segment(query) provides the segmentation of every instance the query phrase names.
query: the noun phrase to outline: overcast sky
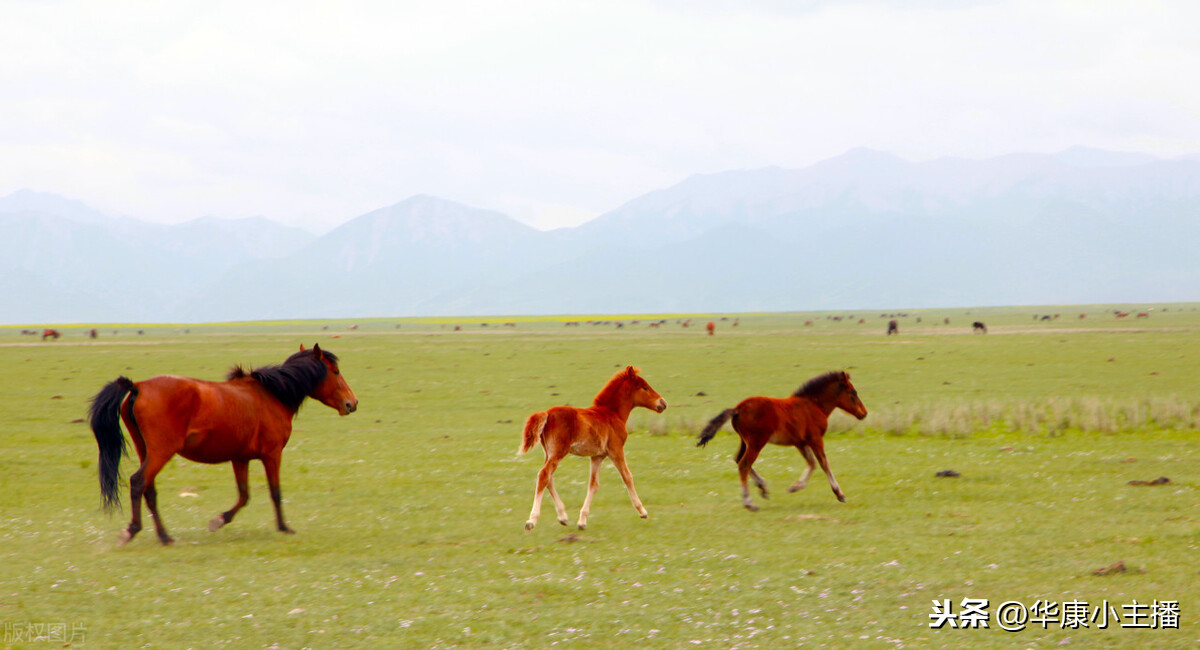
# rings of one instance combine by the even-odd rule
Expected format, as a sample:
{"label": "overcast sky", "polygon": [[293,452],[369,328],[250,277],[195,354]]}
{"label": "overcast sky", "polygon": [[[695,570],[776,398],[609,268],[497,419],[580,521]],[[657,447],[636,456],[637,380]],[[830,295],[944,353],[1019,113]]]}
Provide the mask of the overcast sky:
{"label": "overcast sky", "polygon": [[574,225],[693,174],[776,165],[796,169],[860,146],[887,151],[915,161],[947,156],[981,158],[1018,151],[1053,152],[1077,145],[1171,156],[1200,152],[1200,37],[1200,2],[906,1],[885,2],[675,1],[253,2],[72,2],[0,0],[0,195],[25,187],[78,199],[109,214],[172,222],[208,215],[231,218],[259,215],[322,232],[360,214],[423,193],[502,212],[538,228]]}

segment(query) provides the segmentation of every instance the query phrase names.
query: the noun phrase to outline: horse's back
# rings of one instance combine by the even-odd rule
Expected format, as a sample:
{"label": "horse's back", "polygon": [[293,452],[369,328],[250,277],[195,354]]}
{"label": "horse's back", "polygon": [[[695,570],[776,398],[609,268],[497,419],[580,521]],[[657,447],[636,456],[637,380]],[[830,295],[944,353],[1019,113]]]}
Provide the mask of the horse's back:
{"label": "horse's back", "polygon": [[819,410],[808,400],[796,397],[778,398],[757,396],[744,399],[736,408],[736,417],[733,424],[735,429],[743,438],[754,437],[764,444],[768,443],[784,445],[801,444],[814,435],[822,435],[824,431],[824,419]]}
{"label": "horse's back", "polygon": [[225,462],[232,459],[253,459],[285,445],[291,430],[291,419],[278,405],[264,399],[250,379],[216,382],[170,375],[162,375],[136,383],[139,393],[133,412],[144,433],[158,437],[176,447],[182,456],[198,462]]}

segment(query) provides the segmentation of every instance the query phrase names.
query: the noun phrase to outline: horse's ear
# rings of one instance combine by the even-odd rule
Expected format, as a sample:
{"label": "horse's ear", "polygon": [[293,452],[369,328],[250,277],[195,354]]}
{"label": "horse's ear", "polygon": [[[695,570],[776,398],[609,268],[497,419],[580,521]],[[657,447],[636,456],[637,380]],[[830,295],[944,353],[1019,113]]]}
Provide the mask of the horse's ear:
{"label": "horse's ear", "polygon": [[320,348],[318,344],[314,344],[313,351],[317,359],[323,359],[324,357],[323,353]]}
{"label": "horse's ear", "polygon": [[302,343],[300,346],[300,351],[305,351],[306,349],[304,345]]}
{"label": "horse's ear", "polygon": [[631,365],[626,367],[626,376],[630,378],[636,377],[639,371],[633,366]]}

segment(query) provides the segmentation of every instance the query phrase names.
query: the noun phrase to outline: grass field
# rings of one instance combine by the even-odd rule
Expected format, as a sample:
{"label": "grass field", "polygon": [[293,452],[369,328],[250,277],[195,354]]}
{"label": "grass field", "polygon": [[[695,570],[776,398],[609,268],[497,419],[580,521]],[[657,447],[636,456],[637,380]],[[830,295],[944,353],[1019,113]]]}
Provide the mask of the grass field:
{"label": "grass field", "polygon": [[[1190,305],[1161,305],[1145,319],[1116,320],[1108,306],[909,311],[890,338],[880,313],[710,316],[671,316],[657,329],[649,317],[567,327],[557,319],[396,320],[103,327],[94,342],[72,325],[56,343],[0,327],[0,616],[6,646],[138,647],[588,647],[962,647],[1196,647],[1200,642],[1200,365],[1200,310]],[[314,341],[338,354],[361,409],[346,418],[312,401],[301,410],[282,466],[284,508],[296,536],[277,534],[260,463],[251,464],[251,503],[230,526],[211,534],[205,524],[235,501],[232,470],[174,459],[159,478],[160,509],[177,544],[163,548],[149,529],[124,548],[115,544],[129,514],[103,515],[96,479],[96,445],[83,419],[91,395],[120,373],[138,380],[165,373],[219,380],[231,364],[266,365]],[[585,405],[618,367],[634,363],[670,405],[662,415],[639,409],[631,419],[627,457],[650,519],[638,519],[611,464],[605,464],[587,532],[561,528],[548,501],[537,529],[524,532],[541,451],[515,456],[526,415],[557,404]],[[805,380],[830,369],[848,369],[871,415],[861,422],[835,414],[827,438],[828,457],[849,502],[838,504],[819,471],[802,493],[785,493],[804,466],[796,450],[770,446],[755,465],[774,491],[757,514],[742,509],[733,461],[737,436],[727,429],[703,450],[693,444],[702,423],[751,394],[786,396]],[[1023,632],[1002,631],[994,615],[1004,601],[1111,604],[1123,618],[1078,629],[1028,622]],[[957,613],[964,597],[990,600],[990,629],[930,629],[933,600],[950,599]],[[1133,602],[1179,601],[1178,629],[1129,629]],[[569,457],[556,476],[573,521],[585,493],[587,461]],[[1146,488],[1126,484],[1162,476],[1171,483]],[[973,320],[986,321],[990,334],[971,334]],[[704,335],[706,320],[716,320],[717,336]],[[1127,570],[1095,575],[1120,561]]]}

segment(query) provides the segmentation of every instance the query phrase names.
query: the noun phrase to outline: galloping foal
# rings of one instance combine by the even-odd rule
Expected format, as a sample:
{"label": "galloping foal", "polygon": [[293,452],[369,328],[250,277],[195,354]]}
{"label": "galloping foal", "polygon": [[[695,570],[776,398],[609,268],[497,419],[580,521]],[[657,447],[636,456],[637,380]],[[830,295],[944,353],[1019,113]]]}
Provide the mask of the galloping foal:
{"label": "galloping foal", "polygon": [[623,448],[628,436],[626,423],[633,407],[643,407],[661,413],[666,407],[666,402],[639,374],[639,369],[629,366],[615,374],[595,398],[590,408],[559,406],[530,415],[524,426],[522,443],[518,453],[524,454],[540,441],[545,453],[545,462],[538,474],[533,505],[525,527],[527,531],[534,528],[539,518],[544,490],[548,490],[554,501],[559,524],[567,525],[567,511],[554,486],[553,475],[560,462],[568,453],[591,458],[590,477],[587,495],[581,509],[577,525],[580,530],[585,529],[592,499],[598,487],[598,474],[603,459],[610,458],[623,479],[633,506],[642,518],[647,518],[648,514],[635,490],[632,477],[626,463]]}
{"label": "galloping foal", "polygon": [[809,380],[788,398],[752,397],[745,399],[734,408],[727,409],[711,420],[699,436],[698,446],[703,447],[712,439],[723,424],[732,418],[733,427],[742,440],[735,458],[739,471],[744,506],[753,512],[759,509],[751,500],[747,485],[747,477],[752,476],[763,497],[769,497],[765,482],[751,467],[767,443],[797,447],[805,457],[807,468],[802,477],[787,489],[792,492],[805,488],[817,462],[828,478],[831,487],[840,502],[845,502],[845,496],[831,471],[824,451],[823,440],[829,415],[837,407],[861,420],[867,416],[867,411],[846,372],[829,372]]}
{"label": "galloping foal", "polygon": [[357,410],[358,401],[339,370],[337,357],[316,345],[310,350],[302,348],[280,365],[263,367],[248,372],[239,367],[232,368],[225,383],[174,376],[160,376],[137,382],[122,376],[106,385],[93,399],[89,417],[99,450],[99,479],[105,509],[110,511],[119,505],[118,483],[120,458],[126,453],[126,443],[119,424],[123,420],[140,460],[140,468],[129,477],[132,517],[119,542],[126,544],[142,529],[141,502],[144,496],[162,545],[173,543],[158,512],[155,476],[175,454],[199,463],[232,463],[238,492],[236,505],[211,519],[208,529],[215,531],[227,524],[248,501],[248,461],[262,460],[275,510],[277,527],[280,532],[293,533],[283,519],[279,475],[282,451],[292,432],[292,419],[308,396],[346,415]]}

